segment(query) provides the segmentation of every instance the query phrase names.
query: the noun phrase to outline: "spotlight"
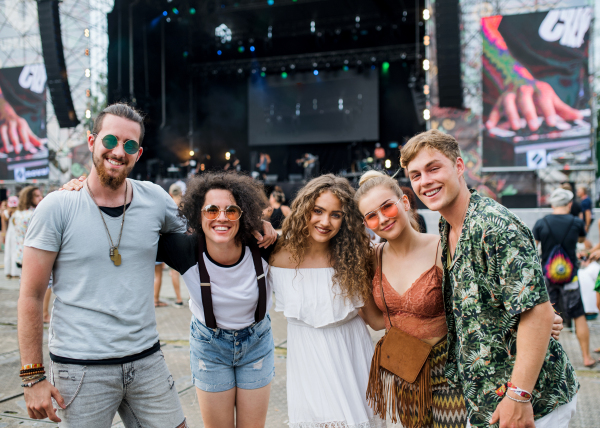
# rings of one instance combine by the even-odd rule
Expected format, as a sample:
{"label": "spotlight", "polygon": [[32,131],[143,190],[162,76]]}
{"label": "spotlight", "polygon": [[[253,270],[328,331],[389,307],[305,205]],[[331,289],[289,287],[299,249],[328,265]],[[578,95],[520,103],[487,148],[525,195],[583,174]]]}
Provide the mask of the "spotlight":
{"label": "spotlight", "polygon": [[424,85],[423,90],[424,95],[429,95],[430,89],[429,90],[429,85]]}
{"label": "spotlight", "polygon": [[295,67],[295,64],[291,64],[290,66],[290,70],[291,68],[292,70],[295,69],[296,65]]}
{"label": "spotlight", "polygon": [[429,20],[430,18],[430,13],[429,8],[428,10],[427,8],[423,10],[423,19],[425,20]]}
{"label": "spotlight", "polygon": [[245,47],[243,46],[239,46],[238,48],[238,52],[241,53],[243,53],[245,51]]}
{"label": "spotlight", "polygon": [[255,51],[255,47],[254,46],[250,46],[250,48],[249,48],[251,52],[254,52]]}
{"label": "spotlight", "polygon": [[274,4],[274,0],[268,0],[267,3],[269,5],[273,5]]}
{"label": "spotlight", "polygon": [[281,77],[284,79],[286,79],[288,75],[287,72],[286,73],[285,71],[281,73]]}
{"label": "spotlight", "polygon": [[381,68],[383,73],[387,73],[389,70],[390,66],[389,62],[386,61],[382,63]]}
{"label": "spotlight", "polygon": [[231,154],[230,152],[226,152],[225,154],[225,158],[226,160],[230,160]]}
{"label": "spotlight", "polygon": [[268,29],[268,35],[267,35],[269,39],[272,38],[272,26],[269,26]]}
{"label": "spotlight", "polygon": [[163,16],[167,16],[168,14],[168,12],[167,11],[163,11]]}
{"label": "spotlight", "polygon": [[190,150],[189,152],[189,156],[192,157],[196,154],[195,153],[194,150]]}
{"label": "spotlight", "polygon": [[423,118],[426,120],[430,120],[430,111],[429,109],[425,109],[424,111],[423,109]]}
{"label": "spotlight", "polygon": [[224,23],[215,28],[215,37],[219,37],[221,39],[221,43],[231,42],[232,38],[232,32],[230,28],[225,24]]}
{"label": "spotlight", "polygon": [[85,112],[85,115],[87,119],[90,119],[91,117],[91,112],[88,108]]}
{"label": "spotlight", "polygon": [[89,29],[85,29],[84,31],[84,35],[85,37],[89,37],[90,35]]}
{"label": "spotlight", "polygon": [[319,73],[319,71],[315,69],[313,72],[313,73],[316,77]]}
{"label": "spotlight", "polygon": [[169,17],[167,17],[166,22],[171,22],[171,18]]}
{"label": "spotlight", "polygon": [[310,25],[310,29],[311,33],[314,33],[316,29],[315,25],[315,21],[311,21]]}
{"label": "spotlight", "polygon": [[85,77],[88,77],[89,78],[91,74],[91,72],[89,68],[87,69],[85,69]]}
{"label": "spotlight", "polygon": [[179,10],[177,8],[173,8],[172,11],[173,13],[177,15],[178,13],[179,15]]}
{"label": "spotlight", "polygon": [[192,16],[193,15],[196,13],[196,9],[194,8],[190,8],[189,12]]}
{"label": "spotlight", "polygon": [[355,18],[355,22],[358,23],[360,22],[360,16],[356,16]]}
{"label": "spotlight", "polygon": [[217,53],[217,55],[220,55],[218,56],[222,55],[222,51],[220,50],[218,50]]}
{"label": "spotlight", "polygon": [[430,63],[428,59],[424,59],[423,62],[423,70],[428,71],[430,67]]}
{"label": "spotlight", "polygon": [[425,46],[429,46],[430,42],[430,37],[429,35],[425,35],[424,38],[424,44]]}
{"label": "spotlight", "polygon": [[386,159],[385,162],[385,167],[386,169],[390,169],[391,167],[391,161],[390,159]]}

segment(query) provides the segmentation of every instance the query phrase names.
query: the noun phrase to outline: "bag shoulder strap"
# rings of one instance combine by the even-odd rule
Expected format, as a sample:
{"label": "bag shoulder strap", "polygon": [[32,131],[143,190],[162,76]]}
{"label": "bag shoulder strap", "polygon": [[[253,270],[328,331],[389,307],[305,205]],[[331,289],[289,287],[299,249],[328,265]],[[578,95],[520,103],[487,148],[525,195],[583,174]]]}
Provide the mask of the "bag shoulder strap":
{"label": "bag shoulder strap", "polygon": [[[212,299],[210,278],[204,261],[205,241],[204,237],[199,237],[198,242],[198,264],[200,280],[202,303],[206,326],[212,329],[218,328],[214,314]],[[255,314],[255,322],[259,322],[263,320],[266,314],[267,298],[266,285],[266,281],[259,248],[256,244],[251,244],[250,247],[258,284],[258,289],[259,293],[257,307]]]}
{"label": "bag shoulder strap", "polygon": [[383,283],[382,264],[383,249],[386,243],[384,242],[383,244],[379,246],[378,251],[379,276],[380,282],[380,287],[383,304],[384,304],[385,312],[388,318],[390,325],[390,327],[393,327],[389,313],[389,310],[386,303],[385,298],[383,287]]}
{"label": "bag shoulder strap", "polygon": [[[570,231],[574,222],[575,217],[573,216],[571,216],[572,218],[570,223],[564,234],[562,239],[559,244],[562,248],[565,239]],[[547,226],[551,235],[555,238],[555,236],[552,232],[552,230],[545,216],[543,219]]]}

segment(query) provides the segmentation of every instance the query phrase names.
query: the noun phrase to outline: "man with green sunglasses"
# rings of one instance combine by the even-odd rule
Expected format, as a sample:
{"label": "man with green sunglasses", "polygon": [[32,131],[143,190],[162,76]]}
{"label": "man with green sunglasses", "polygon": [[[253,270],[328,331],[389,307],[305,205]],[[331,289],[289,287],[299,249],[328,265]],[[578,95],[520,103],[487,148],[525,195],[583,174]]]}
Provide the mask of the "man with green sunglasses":
{"label": "man with green sunglasses", "polygon": [[[160,187],[152,183],[126,179],[144,150],[140,147],[144,134],[143,116],[128,105],[119,103],[108,107],[97,117],[87,145],[93,154],[93,167],[87,179],[71,187],[77,191],[51,192],[37,208],[26,236],[19,303],[19,342],[23,365],[43,363],[42,346],[42,303],[51,270],[54,274],[53,291],[57,297],[52,313],[49,340],[51,366],[46,379],[24,388],[25,399],[29,416],[38,419],[49,418],[63,427],[109,428],[117,410],[126,427],[187,427],[173,380],[160,351],[153,301],[153,279],[158,240],[161,233],[184,233],[186,228],[171,197]],[[260,240],[261,246],[270,245],[277,236],[268,223],[269,234]],[[53,409],[51,397],[55,399],[60,409]]]}

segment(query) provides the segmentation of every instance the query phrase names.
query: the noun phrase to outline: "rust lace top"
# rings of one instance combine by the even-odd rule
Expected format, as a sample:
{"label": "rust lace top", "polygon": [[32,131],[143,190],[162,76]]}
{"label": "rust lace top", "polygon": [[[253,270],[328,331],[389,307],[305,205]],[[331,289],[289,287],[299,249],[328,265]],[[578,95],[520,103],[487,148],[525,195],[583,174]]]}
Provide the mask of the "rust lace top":
{"label": "rust lace top", "polygon": [[[447,332],[442,290],[443,271],[435,263],[430,269],[426,271],[401,295],[394,289],[383,274],[383,289],[390,316],[393,326],[420,339],[430,339],[436,337],[444,336]],[[390,328],[388,317],[385,314],[385,308],[381,294],[379,268],[378,266],[373,282],[373,295],[375,303],[384,314],[386,329]]]}

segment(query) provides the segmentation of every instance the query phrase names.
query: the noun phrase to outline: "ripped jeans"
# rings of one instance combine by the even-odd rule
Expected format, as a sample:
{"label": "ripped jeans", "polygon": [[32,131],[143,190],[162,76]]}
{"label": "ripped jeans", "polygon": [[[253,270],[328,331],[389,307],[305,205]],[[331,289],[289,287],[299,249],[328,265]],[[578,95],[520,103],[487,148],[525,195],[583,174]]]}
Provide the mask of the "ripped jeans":
{"label": "ripped jeans", "polygon": [[210,329],[193,316],[190,327],[190,360],[192,375],[192,381],[196,387],[203,391],[210,392],[221,392],[229,390],[235,387],[248,390],[261,388],[269,384],[274,376],[274,345],[270,317],[268,313],[263,320],[241,330]]}
{"label": "ripped jeans", "polygon": [[58,417],[62,419],[58,427],[65,428],[77,427],[96,428],[109,428],[117,411],[126,428],[183,428],[187,426],[174,381],[167,367],[162,351],[158,351],[148,356],[130,363],[109,365],[91,365],[87,366],[52,362],[51,369],[51,381],[61,394],[67,406],[64,410],[54,403]]}

